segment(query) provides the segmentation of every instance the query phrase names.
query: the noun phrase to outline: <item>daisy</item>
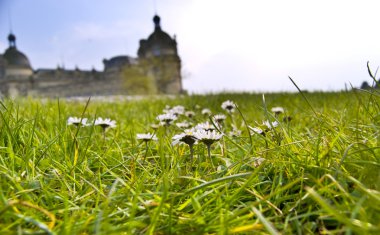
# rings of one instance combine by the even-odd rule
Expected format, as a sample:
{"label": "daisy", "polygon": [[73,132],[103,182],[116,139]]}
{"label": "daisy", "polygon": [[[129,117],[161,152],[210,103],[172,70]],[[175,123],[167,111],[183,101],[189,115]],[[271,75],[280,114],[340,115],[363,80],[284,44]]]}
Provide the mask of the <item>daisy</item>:
{"label": "daisy", "polygon": [[233,102],[229,100],[228,100],[224,102],[223,102],[221,106],[221,107],[229,113],[233,113],[236,107],[236,104]]}
{"label": "daisy", "polygon": [[274,107],[270,110],[276,115],[280,115],[278,114],[284,113],[284,108],[280,107]]}
{"label": "daisy", "polygon": [[89,125],[87,123],[87,118],[81,118],[73,117],[69,117],[67,121],[67,125],[72,125],[78,126],[80,125],[85,126]]}
{"label": "daisy", "polygon": [[160,124],[151,124],[150,126],[153,130],[157,130],[160,126]]}
{"label": "daisy", "polygon": [[186,122],[180,122],[176,123],[176,126],[182,129],[185,129],[190,127],[191,125],[191,123],[184,121]]}
{"label": "daisy", "polygon": [[181,142],[188,144],[190,146],[191,146],[196,143],[197,138],[194,135],[194,129],[186,129],[188,130],[184,130],[184,132],[180,134],[178,134],[172,137],[173,142],[172,143],[173,146],[179,144]]}
{"label": "daisy", "polygon": [[177,116],[184,114],[185,110],[185,108],[183,106],[179,105],[175,106],[169,111],[172,113]]}
{"label": "daisy", "polygon": [[157,116],[156,119],[160,121],[160,123],[164,125],[165,126],[169,126],[173,121],[177,119],[176,115],[173,114],[169,112],[169,113],[162,114]]}
{"label": "daisy", "polygon": [[223,137],[223,134],[219,133],[218,134],[215,130],[211,131],[201,130],[197,130],[194,134],[194,135],[199,141],[204,143],[207,146],[208,154],[209,157],[212,165],[214,168],[214,165],[211,158],[211,151],[210,153],[211,146],[213,143],[219,140]]}
{"label": "daisy", "polygon": [[223,134],[219,133],[218,132],[214,130],[210,131],[202,130],[197,130],[194,134],[195,137],[200,141],[204,143],[209,146],[210,145],[215,142],[219,140],[223,137]]}
{"label": "daisy", "polygon": [[137,139],[140,140],[147,142],[151,140],[155,140],[156,141],[158,140],[155,134],[152,134],[148,133],[146,134],[137,134]]}
{"label": "daisy", "polygon": [[186,144],[189,145],[190,151],[190,158],[191,164],[193,161],[193,145],[197,142],[197,138],[194,135],[194,129],[188,129],[183,132],[184,133],[178,134],[172,137],[173,142],[172,143],[173,146],[178,144],[181,142]]}
{"label": "daisy", "polygon": [[207,108],[203,108],[205,109],[201,109],[203,110],[201,111],[202,115],[209,116],[212,114],[211,110]]}
{"label": "daisy", "polygon": [[213,117],[216,122],[220,124],[224,122],[223,121],[227,118],[226,117],[224,114],[216,114],[218,115],[214,115]]}
{"label": "daisy", "polygon": [[187,116],[189,118],[193,118],[195,116],[195,112],[191,111],[187,111],[185,112],[185,116]]}
{"label": "daisy", "polygon": [[254,127],[248,126],[248,127],[252,132],[256,134],[265,135],[264,129],[263,131],[262,129],[258,127]]}
{"label": "daisy", "polygon": [[276,121],[272,122],[266,121],[262,123],[264,124],[262,125],[265,125],[268,129],[272,129],[278,126],[280,124]]}
{"label": "daisy", "polygon": [[158,140],[155,134],[154,133],[152,134],[148,133],[146,134],[137,134],[137,139],[139,140],[143,140],[141,141],[145,142],[145,154],[143,158],[144,163],[146,158],[147,157],[148,151],[148,142],[152,141],[150,140],[156,140],[154,141]]}
{"label": "daisy", "polygon": [[195,126],[195,129],[200,130],[208,131],[212,131],[215,130],[215,127],[207,121],[208,122],[202,123],[200,123]]}
{"label": "daisy", "polygon": [[98,117],[95,121],[94,125],[99,126],[103,128],[103,130],[106,130],[108,128],[115,128],[116,126],[116,121],[114,120],[109,119],[111,118],[106,118],[104,119],[100,117]]}

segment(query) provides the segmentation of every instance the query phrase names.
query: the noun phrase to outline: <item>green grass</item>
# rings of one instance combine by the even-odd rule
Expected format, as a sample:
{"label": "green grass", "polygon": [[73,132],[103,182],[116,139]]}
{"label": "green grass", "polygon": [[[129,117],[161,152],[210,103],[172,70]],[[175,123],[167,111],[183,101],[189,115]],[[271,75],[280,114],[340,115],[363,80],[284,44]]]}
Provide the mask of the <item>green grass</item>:
{"label": "green grass", "polygon": [[[334,93],[275,94],[258,95],[254,94],[226,94],[167,98],[106,102],[92,101],[88,103],[62,100],[37,100],[33,99],[3,100],[0,105],[0,234],[238,234],[380,234],[380,94],[376,92],[353,91]],[[158,141],[150,141],[147,146],[136,138],[137,133],[153,132],[150,126],[166,106],[180,105],[197,113],[193,120],[181,116],[179,120],[188,120],[195,124],[209,119],[200,114],[202,108],[210,108],[214,114],[223,113],[227,116],[223,129],[225,135],[222,140],[211,145],[211,160],[203,143],[194,146],[194,161],[190,162],[188,145],[171,146],[172,137],[182,131],[174,125],[156,130]],[[97,117],[110,118],[117,121],[117,128],[107,130],[104,140],[101,128],[96,126],[79,127],[65,125],[69,116],[85,117],[93,120]],[[256,126],[266,120],[277,120],[270,110],[273,106],[283,106],[287,112],[278,117],[280,125],[265,135],[251,134],[247,131],[247,125]],[[228,116],[219,106],[226,100],[233,100],[238,106],[239,110]],[[242,132],[240,137],[228,136],[232,123]],[[291,122],[281,121],[284,115],[292,116]]]}

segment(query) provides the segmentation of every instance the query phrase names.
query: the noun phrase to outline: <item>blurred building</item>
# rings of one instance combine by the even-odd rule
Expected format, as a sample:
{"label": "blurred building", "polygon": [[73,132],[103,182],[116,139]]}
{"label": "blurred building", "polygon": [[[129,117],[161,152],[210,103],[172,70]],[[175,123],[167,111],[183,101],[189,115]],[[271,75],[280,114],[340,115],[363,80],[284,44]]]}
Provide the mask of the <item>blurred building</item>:
{"label": "blurred building", "polygon": [[103,71],[89,70],[81,70],[77,68],[70,70],[61,67],[44,69],[33,69],[27,56],[16,48],[16,36],[12,33],[8,35],[9,47],[5,50],[4,54],[0,54],[0,95],[15,97],[20,96],[63,97],[81,96],[126,95],[142,93],[171,94],[177,94],[182,93],[181,62],[177,49],[177,43],[175,37],[171,37],[161,29],[159,16],[155,15],[153,19],[154,25],[154,32],[146,39],[141,39],[137,58],[125,55],[118,56],[108,59],[103,60],[104,67]]}

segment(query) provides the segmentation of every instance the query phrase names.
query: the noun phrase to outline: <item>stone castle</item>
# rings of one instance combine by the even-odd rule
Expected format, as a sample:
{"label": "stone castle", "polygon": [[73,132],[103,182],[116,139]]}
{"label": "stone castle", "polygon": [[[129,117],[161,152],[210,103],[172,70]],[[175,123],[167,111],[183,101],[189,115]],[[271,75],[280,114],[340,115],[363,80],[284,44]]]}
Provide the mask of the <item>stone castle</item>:
{"label": "stone castle", "polygon": [[155,15],[153,19],[154,25],[154,32],[146,39],[141,39],[136,58],[125,55],[117,56],[112,58],[103,60],[104,67],[104,71],[74,69],[70,70],[59,67],[52,69],[33,69],[27,56],[16,48],[16,37],[12,33],[8,35],[9,47],[5,50],[4,54],[0,54],[0,96],[7,96],[11,97],[24,96],[53,97],[98,96],[142,94],[178,94],[183,92],[181,73],[181,61],[177,51],[177,43],[175,37],[171,37],[161,29],[159,16]]}

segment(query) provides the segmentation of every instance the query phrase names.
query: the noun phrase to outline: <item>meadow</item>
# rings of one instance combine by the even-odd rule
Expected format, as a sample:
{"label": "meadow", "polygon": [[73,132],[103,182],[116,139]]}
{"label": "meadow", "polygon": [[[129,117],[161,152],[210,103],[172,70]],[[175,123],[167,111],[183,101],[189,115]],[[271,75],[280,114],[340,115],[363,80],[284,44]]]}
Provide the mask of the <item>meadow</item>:
{"label": "meadow", "polygon": [[[380,96],[377,91],[355,90],[335,93],[314,93],[232,94],[218,94],[169,97],[147,97],[142,99],[104,102],[92,100],[85,101],[22,99],[2,100],[0,106],[0,234],[376,234],[380,234]],[[197,134],[195,129],[185,132],[190,126],[195,127],[201,122],[210,129]],[[99,117],[115,121],[117,125],[95,125]],[[175,120],[162,119],[157,116],[174,112]],[[235,104],[231,111],[221,105],[228,100]],[[282,107],[284,112],[272,113],[272,107]],[[75,122],[68,121],[71,116],[79,119]]]}

